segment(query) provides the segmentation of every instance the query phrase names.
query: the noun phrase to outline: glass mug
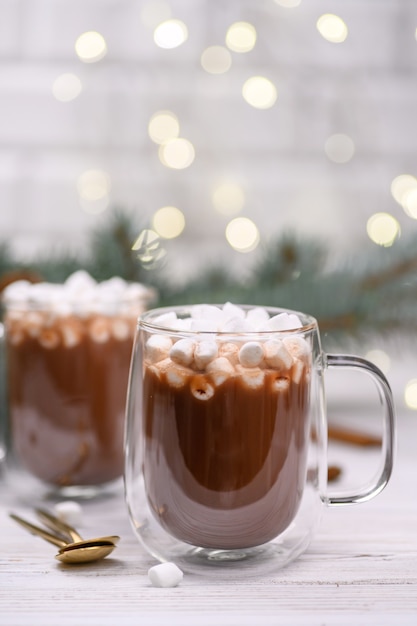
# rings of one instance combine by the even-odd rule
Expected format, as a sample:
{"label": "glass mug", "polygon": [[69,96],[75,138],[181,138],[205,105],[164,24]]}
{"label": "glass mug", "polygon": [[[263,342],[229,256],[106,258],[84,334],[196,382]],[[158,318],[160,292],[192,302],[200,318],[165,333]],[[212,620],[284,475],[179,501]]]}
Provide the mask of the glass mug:
{"label": "glass mug", "polygon": [[[131,523],[138,538],[148,552],[160,561],[174,561],[187,572],[233,570],[246,574],[263,572],[286,565],[306,549],[319,522],[324,506],[366,501],[380,492],[388,482],[392,469],[394,441],[394,408],[389,384],[378,368],[360,357],[322,353],[317,320],[306,314],[276,308],[240,307],[228,303],[222,307],[200,305],[155,309],[139,317],[129,379],[125,444],[125,495]],[[332,497],[327,492],[327,430],[323,379],[326,368],[358,368],[370,375],[376,384],[382,401],[384,430],[381,464],[376,476],[354,494]]]}
{"label": "glass mug", "polygon": [[3,294],[4,318],[3,326],[6,368],[6,395],[7,431],[3,438],[6,451],[4,476],[13,494],[33,502],[43,497],[91,497],[119,483],[122,490],[124,421],[128,375],[137,316],[145,309],[154,292],[140,284],[128,283],[117,277],[98,283],[85,272],[80,271],[70,276],[63,285],[43,283],[33,284],[22,281],[11,284]]}

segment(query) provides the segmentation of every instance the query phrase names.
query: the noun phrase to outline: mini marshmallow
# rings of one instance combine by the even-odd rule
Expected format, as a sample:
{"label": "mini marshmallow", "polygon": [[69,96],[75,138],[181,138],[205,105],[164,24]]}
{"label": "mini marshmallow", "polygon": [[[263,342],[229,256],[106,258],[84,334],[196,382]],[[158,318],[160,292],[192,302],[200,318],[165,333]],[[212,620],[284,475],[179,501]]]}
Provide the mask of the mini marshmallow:
{"label": "mini marshmallow", "polygon": [[219,324],[218,324],[217,320],[206,318],[192,318],[190,326],[191,330],[197,332],[217,332],[219,328]]}
{"label": "mini marshmallow", "polygon": [[104,343],[108,341],[110,337],[110,324],[109,320],[102,317],[100,317],[93,320],[89,326],[89,330],[90,336],[93,341],[97,343]]}
{"label": "mini marshmallow", "polygon": [[92,278],[90,274],[84,270],[78,270],[68,277],[64,284],[66,290],[73,292],[77,292],[91,290],[95,289],[97,282]]}
{"label": "mini marshmallow", "polygon": [[248,387],[254,389],[260,388],[264,383],[265,374],[263,370],[256,368],[246,368],[239,364],[236,368],[240,375],[243,383]]}
{"label": "mini marshmallow", "polygon": [[39,344],[43,347],[47,349],[53,349],[57,347],[60,343],[60,339],[58,334],[55,330],[51,329],[45,329],[40,332],[38,338]]}
{"label": "mini marshmallow", "polygon": [[204,376],[196,376],[192,378],[190,387],[192,395],[199,400],[205,401],[211,398],[214,394],[214,388],[207,380]]}
{"label": "mini marshmallow", "polygon": [[226,302],[223,307],[223,312],[227,318],[237,318],[244,319],[245,317],[245,311],[240,307],[229,302]]}
{"label": "mini marshmallow", "polygon": [[169,359],[170,364],[165,372],[166,379],[169,385],[174,388],[181,388],[186,384],[189,379],[190,375],[190,370],[184,368],[179,365],[173,365]]}
{"label": "mini marshmallow", "polygon": [[54,504],[54,512],[57,518],[63,522],[73,526],[81,525],[82,521],[82,508],[78,502],[74,501],[65,501]]}
{"label": "mini marshmallow", "polygon": [[284,312],[270,318],[267,322],[260,327],[260,330],[265,331],[280,331],[297,329],[302,327],[302,324],[299,318],[294,314],[289,314]]}
{"label": "mini marshmallow", "polygon": [[311,350],[309,345],[305,339],[301,336],[293,335],[295,336],[284,337],[283,342],[288,351],[295,357],[304,360],[308,360],[311,354]]}
{"label": "mini marshmallow", "polygon": [[259,366],[263,359],[263,349],[260,343],[252,341],[248,341],[240,348],[239,353],[239,360],[242,366],[248,368],[255,367]]}
{"label": "mini marshmallow", "polygon": [[226,357],[221,356],[211,361],[207,366],[207,371],[210,375],[210,377],[216,387],[222,384],[234,374],[234,367]]}
{"label": "mini marshmallow", "polygon": [[176,363],[181,365],[188,366],[192,363],[194,355],[194,342],[190,339],[184,338],[174,343],[170,350],[169,355],[172,361]]}
{"label": "mini marshmallow", "polygon": [[200,305],[194,305],[191,310],[191,317],[195,319],[198,318],[203,319],[207,319],[212,321],[221,322],[224,320],[224,315],[223,311],[219,308],[213,305],[202,304]]}
{"label": "mini marshmallow", "polygon": [[270,340],[264,343],[264,349],[265,361],[268,366],[275,369],[286,370],[290,368],[292,363],[292,357],[290,353],[287,349],[283,342],[279,340]]}
{"label": "mini marshmallow", "polygon": [[164,562],[166,563],[159,564],[152,567],[148,570],[148,577],[153,586],[162,588],[175,587],[183,580],[183,572],[178,566],[171,562]]}
{"label": "mini marshmallow", "polygon": [[237,317],[232,317],[228,319],[225,323],[222,328],[222,332],[237,333],[246,332],[250,332],[254,330],[253,328],[245,318],[240,317],[236,316]]}
{"label": "mini marshmallow", "polygon": [[300,383],[304,368],[304,363],[300,360],[296,359],[292,370],[292,379],[294,383],[298,385]]}
{"label": "mini marshmallow", "polygon": [[123,341],[127,340],[130,336],[130,328],[127,320],[121,319],[120,318],[112,321],[111,329],[113,337],[119,341]]}
{"label": "mini marshmallow", "polygon": [[259,307],[255,307],[255,308],[248,310],[246,316],[247,321],[256,329],[260,326],[265,323],[269,320],[269,315],[265,308]]}
{"label": "mini marshmallow", "polygon": [[155,363],[162,360],[167,358],[170,350],[172,346],[172,340],[169,336],[155,334],[149,337],[146,343],[146,357],[151,363]]}
{"label": "mini marshmallow", "polygon": [[274,381],[273,381],[271,386],[273,391],[278,392],[276,393],[281,393],[287,390],[288,390],[290,383],[290,379],[286,377],[283,377],[277,376]]}
{"label": "mini marshmallow", "polygon": [[239,349],[237,345],[231,342],[225,342],[220,345],[219,350],[219,356],[227,358],[232,365],[236,365],[239,363],[238,352],[239,354]]}
{"label": "mini marshmallow", "polygon": [[194,361],[197,368],[201,370],[205,368],[210,362],[218,356],[218,347],[216,342],[212,340],[203,340],[197,342],[195,346],[194,353]]}
{"label": "mini marshmallow", "polygon": [[63,342],[65,347],[70,348],[75,346],[80,343],[83,332],[81,325],[73,319],[69,319],[60,323],[60,329]]}
{"label": "mini marshmallow", "polygon": [[171,312],[164,313],[158,316],[154,319],[153,318],[152,323],[158,326],[164,327],[167,328],[172,328],[174,324],[175,324],[177,320],[177,316],[175,312],[173,311],[169,311]]}

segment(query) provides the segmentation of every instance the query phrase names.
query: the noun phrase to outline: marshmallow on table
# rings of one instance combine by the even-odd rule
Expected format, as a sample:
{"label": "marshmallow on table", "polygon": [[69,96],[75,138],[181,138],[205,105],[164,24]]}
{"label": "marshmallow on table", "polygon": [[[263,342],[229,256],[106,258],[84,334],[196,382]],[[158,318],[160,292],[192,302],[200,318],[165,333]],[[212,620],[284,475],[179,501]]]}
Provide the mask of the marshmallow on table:
{"label": "marshmallow on table", "polygon": [[154,587],[176,587],[183,580],[183,572],[175,563],[167,562],[152,566],[148,571],[148,577]]}
{"label": "marshmallow on table", "polygon": [[75,501],[63,501],[55,504],[54,508],[54,512],[57,518],[63,522],[73,526],[81,525],[82,521],[82,509],[79,503]]}

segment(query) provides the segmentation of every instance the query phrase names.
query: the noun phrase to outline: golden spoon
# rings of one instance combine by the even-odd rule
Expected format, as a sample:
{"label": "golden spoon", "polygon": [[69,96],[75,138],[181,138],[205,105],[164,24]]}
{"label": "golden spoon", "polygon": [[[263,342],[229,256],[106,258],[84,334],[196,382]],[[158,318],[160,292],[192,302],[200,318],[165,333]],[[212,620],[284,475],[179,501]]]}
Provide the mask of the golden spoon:
{"label": "golden spoon", "polygon": [[95,561],[102,559],[109,555],[116,547],[115,541],[118,541],[119,537],[115,536],[110,539],[110,537],[99,538],[69,542],[31,523],[12,513],[10,517],[32,533],[41,537],[50,543],[59,547],[58,554],[54,557],[65,563],[77,564]]}
{"label": "golden spoon", "polygon": [[[38,508],[35,511],[40,520],[51,530],[63,536],[64,539],[68,539],[68,543],[80,542],[84,541],[83,537],[71,526],[53,515],[46,510]],[[114,536],[105,536],[87,540],[90,542],[109,542],[115,544],[117,544],[121,537],[113,535]]]}

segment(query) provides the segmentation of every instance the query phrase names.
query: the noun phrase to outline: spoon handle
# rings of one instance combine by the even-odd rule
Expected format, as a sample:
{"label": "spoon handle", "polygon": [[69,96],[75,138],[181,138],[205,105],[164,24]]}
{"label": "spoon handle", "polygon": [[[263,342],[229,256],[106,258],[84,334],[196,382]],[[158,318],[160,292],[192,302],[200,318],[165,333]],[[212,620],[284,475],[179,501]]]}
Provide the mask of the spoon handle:
{"label": "spoon handle", "polygon": [[64,522],[59,519],[47,511],[43,509],[36,509],[36,513],[39,518],[50,530],[55,531],[63,535],[68,538],[72,542],[78,542],[83,540],[82,536],[77,532],[75,528]]}
{"label": "spoon handle", "polygon": [[61,548],[67,546],[68,542],[64,540],[33,524],[12,513],[11,512],[10,517],[21,525],[33,534],[37,535],[41,537],[45,540]]}

